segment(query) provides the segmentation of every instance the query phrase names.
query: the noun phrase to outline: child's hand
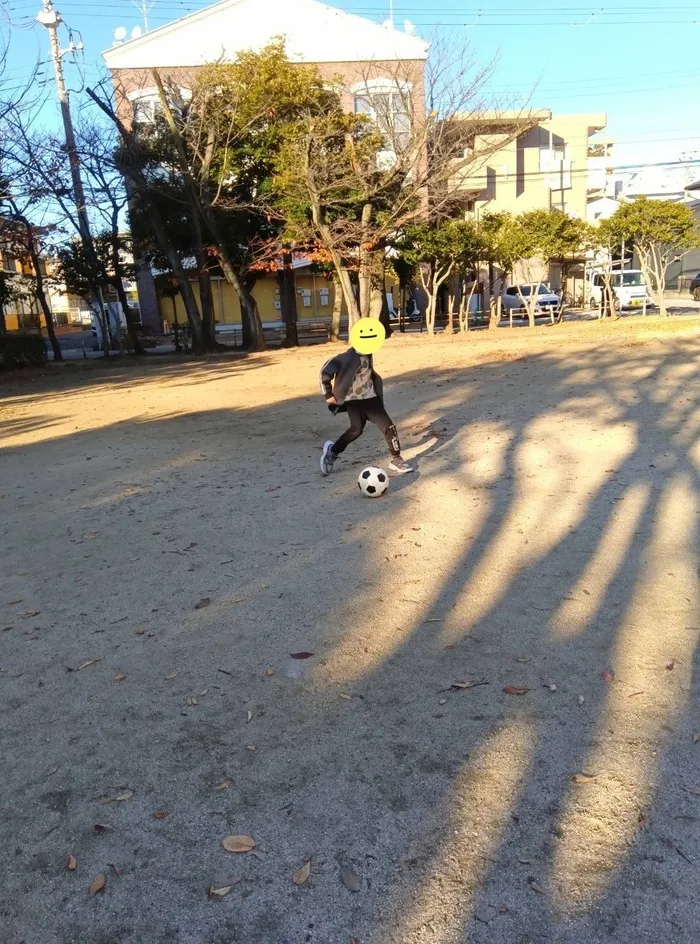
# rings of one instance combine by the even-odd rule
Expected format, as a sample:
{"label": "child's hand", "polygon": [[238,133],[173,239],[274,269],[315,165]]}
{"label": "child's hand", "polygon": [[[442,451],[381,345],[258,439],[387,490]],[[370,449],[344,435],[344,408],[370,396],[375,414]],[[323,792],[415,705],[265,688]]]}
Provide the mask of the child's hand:
{"label": "child's hand", "polygon": [[326,399],[327,404],[330,406],[337,405],[337,402],[334,396],[331,396]]}

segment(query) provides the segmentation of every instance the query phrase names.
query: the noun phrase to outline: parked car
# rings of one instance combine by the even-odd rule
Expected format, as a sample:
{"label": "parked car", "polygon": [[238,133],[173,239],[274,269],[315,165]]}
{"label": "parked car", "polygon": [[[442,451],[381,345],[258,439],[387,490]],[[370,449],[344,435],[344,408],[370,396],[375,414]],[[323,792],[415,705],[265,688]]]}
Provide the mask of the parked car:
{"label": "parked car", "polygon": [[[652,303],[645,277],[641,270],[627,270],[610,273],[611,285],[615,301],[615,309],[624,309],[639,308]],[[588,284],[588,300],[590,308],[595,309],[600,307],[604,284],[604,277],[601,272],[591,273]]]}
{"label": "parked car", "polygon": [[700,273],[697,273],[693,279],[690,284],[689,289],[691,295],[695,301],[700,301]]}
{"label": "parked car", "polygon": [[558,310],[560,305],[560,297],[550,289],[549,285],[541,284],[538,289],[537,284],[524,284],[507,288],[503,295],[502,306],[504,313],[514,311],[525,314],[527,313],[527,305],[532,294],[537,290],[538,296],[536,310],[536,315],[551,315],[552,310]]}

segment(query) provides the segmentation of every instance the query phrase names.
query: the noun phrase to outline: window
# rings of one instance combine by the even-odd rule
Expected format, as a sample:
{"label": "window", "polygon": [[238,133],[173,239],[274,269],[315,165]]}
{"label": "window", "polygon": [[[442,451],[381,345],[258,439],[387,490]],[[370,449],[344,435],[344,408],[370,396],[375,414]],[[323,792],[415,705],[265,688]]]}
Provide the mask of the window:
{"label": "window", "polygon": [[152,124],[158,117],[162,115],[162,108],[159,100],[146,98],[134,101],[134,122],[138,124]]}
{"label": "window", "polygon": [[411,127],[410,86],[400,86],[397,82],[379,80],[374,82],[368,81],[366,85],[356,90],[354,102],[355,113],[367,115],[387,138],[391,150],[398,151],[405,149],[409,142]]}
{"label": "window", "polygon": [[519,293],[517,287],[511,287],[507,289],[506,294],[510,296],[515,296]]}
{"label": "window", "polygon": [[644,286],[646,283],[642,272],[625,272],[623,275],[623,285],[628,286]]}

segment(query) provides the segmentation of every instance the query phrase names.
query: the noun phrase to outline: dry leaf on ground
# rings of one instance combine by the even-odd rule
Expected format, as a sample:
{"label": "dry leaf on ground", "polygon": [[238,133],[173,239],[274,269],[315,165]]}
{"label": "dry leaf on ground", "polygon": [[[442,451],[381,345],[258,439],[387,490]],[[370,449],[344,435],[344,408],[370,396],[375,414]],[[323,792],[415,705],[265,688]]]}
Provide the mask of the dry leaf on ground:
{"label": "dry leaf on ground", "polygon": [[606,670],[601,673],[601,677],[604,682],[611,683],[615,681],[615,674],[611,671]]}
{"label": "dry leaf on ground", "polygon": [[356,874],[349,869],[345,868],[341,868],[341,878],[343,883],[348,890],[352,892],[360,892],[361,880]]}
{"label": "dry leaf on ground", "polygon": [[693,736],[693,743],[696,744],[700,742],[700,732],[695,732]]}
{"label": "dry leaf on ground", "polygon": [[105,884],[105,876],[101,873],[92,883],[89,888],[89,894],[92,896],[104,890]]}
{"label": "dry leaf on ground", "polygon": [[77,870],[77,860],[73,855],[69,855],[67,861],[66,868],[71,871]]}
{"label": "dry leaf on ground", "polygon": [[167,809],[156,809],[153,814],[153,818],[157,820],[162,820],[168,817],[169,813]]}
{"label": "dry leaf on ground", "polygon": [[535,892],[539,894],[544,895],[545,891],[537,882],[531,881],[529,884],[530,888]]}
{"label": "dry leaf on ground", "polygon": [[309,880],[311,872],[311,861],[309,860],[299,869],[292,875],[292,881],[295,885],[300,886],[304,885]]}
{"label": "dry leaf on ground", "polygon": [[351,935],[349,939],[349,944],[361,944],[360,940],[358,938]]}
{"label": "dry leaf on ground", "polygon": [[40,615],[40,611],[29,611],[23,614],[23,618],[32,618],[37,616]]}
{"label": "dry leaf on ground", "polygon": [[675,660],[666,665],[666,669],[670,671],[674,670],[676,664]]}
{"label": "dry leaf on ground", "polygon": [[102,661],[101,659],[91,659],[93,660],[88,660],[84,662],[79,665],[76,671],[80,671],[86,668],[98,663]]}
{"label": "dry leaf on ground", "polygon": [[303,652],[290,653],[290,658],[298,660],[303,660],[308,659],[314,656],[314,652],[301,651]]}
{"label": "dry leaf on ground", "polygon": [[94,831],[100,833],[104,833],[113,831],[113,826],[106,824],[100,824],[98,823],[93,826]]}
{"label": "dry leaf on ground", "polygon": [[506,686],[503,690],[506,694],[510,695],[521,696],[526,694],[530,690],[526,687],[522,686]]}
{"label": "dry leaf on ground", "polygon": [[124,674],[120,673],[113,677],[113,680],[117,682],[122,682],[128,677]]}
{"label": "dry leaf on ground", "polygon": [[220,792],[226,790],[232,786],[232,781],[227,780],[222,782],[215,786],[215,791]]}
{"label": "dry leaf on ground", "polygon": [[243,835],[234,835],[228,837],[221,842],[225,850],[232,853],[245,853],[249,852],[255,848],[257,844],[251,837]]}
{"label": "dry leaf on ground", "polygon": [[696,796],[700,796],[700,787],[688,787],[687,789],[686,787],[686,792]]}
{"label": "dry leaf on ground", "polygon": [[274,673],[272,669],[268,667],[266,670],[266,676],[270,677],[273,676]]}
{"label": "dry leaf on ground", "polygon": [[578,773],[573,775],[569,779],[570,781],[577,784],[586,784],[595,781],[597,775],[593,775],[582,773]]}
{"label": "dry leaf on ground", "polygon": [[208,889],[208,897],[212,899],[220,899],[228,895],[232,891],[232,886],[226,886],[219,888],[214,888],[213,886]]}
{"label": "dry leaf on ground", "polygon": [[180,669],[179,669],[169,673],[165,676],[165,680],[169,681],[173,680],[180,675],[181,671]]}
{"label": "dry leaf on ground", "polygon": [[115,796],[114,799],[115,802],[124,802],[132,798],[135,792],[129,790]]}
{"label": "dry leaf on ground", "polygon": [[97,532],[87,531],[85,532],[82,534],[83,540],[93,540],[97,537]]}
{"label": "dry leaf on ground", "polygon": [[195,609],[199,610],[205,608],[210,605],[211,599],[207,597],[202,599],[195,605]]}

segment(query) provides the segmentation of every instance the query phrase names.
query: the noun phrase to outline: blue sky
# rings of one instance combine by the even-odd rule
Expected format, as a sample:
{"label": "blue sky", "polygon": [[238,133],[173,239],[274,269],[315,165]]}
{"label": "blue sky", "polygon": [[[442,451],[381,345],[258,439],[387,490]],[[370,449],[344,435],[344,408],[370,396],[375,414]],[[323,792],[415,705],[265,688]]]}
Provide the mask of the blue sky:
{"label": "blue sky", "polygon": [[[608,132],[617,140],[615,164],[674,160],[690,149],[700,152],[700,123],[697,114],[700,68],[697,49],[700,44],[700,7],[692,7],[687,0],[674,0],[675,6],[635,5],[628,0],[603,9],[583,0],[568,4],[559,0],[532,0],[526,5],[516,0],[496,0],[496,6],[482,8],[456,0],[433,0],[432,4],[411,0],[394,0],[394,19],[398,28],[408,18],[426,38],[441,29],[456,37],[468,35],[476,53],[484,62],[499,57],[492,83],[496,95],[524,99],[532,92],[532,104],[561,112],[605,112],[608,116]],[[112,30],[119,25],[131,30],[142,19],[130,0],[66,0],[56,3],[67,25],[81,34],[85,46],[84,63],[87,82],[95,82],[101,67],[100,51],[112,44]],[[48,37],[44,28],[31,23],[41,4],[35,0],[8,0],[13,29],[7,82],[20,82],[28,75],[37,56],[47,59]],[[198,0],[156,0],[149,15],[151,28],[167,23],[190,11],[208,5]],[[380,21],[388,18],[390,0],[332,0],[331,5]],[[66,67],[70,88],[81,88],[81,69],[67,61]],[[48,92],[53,92],[51,65],[43,65]]]}

